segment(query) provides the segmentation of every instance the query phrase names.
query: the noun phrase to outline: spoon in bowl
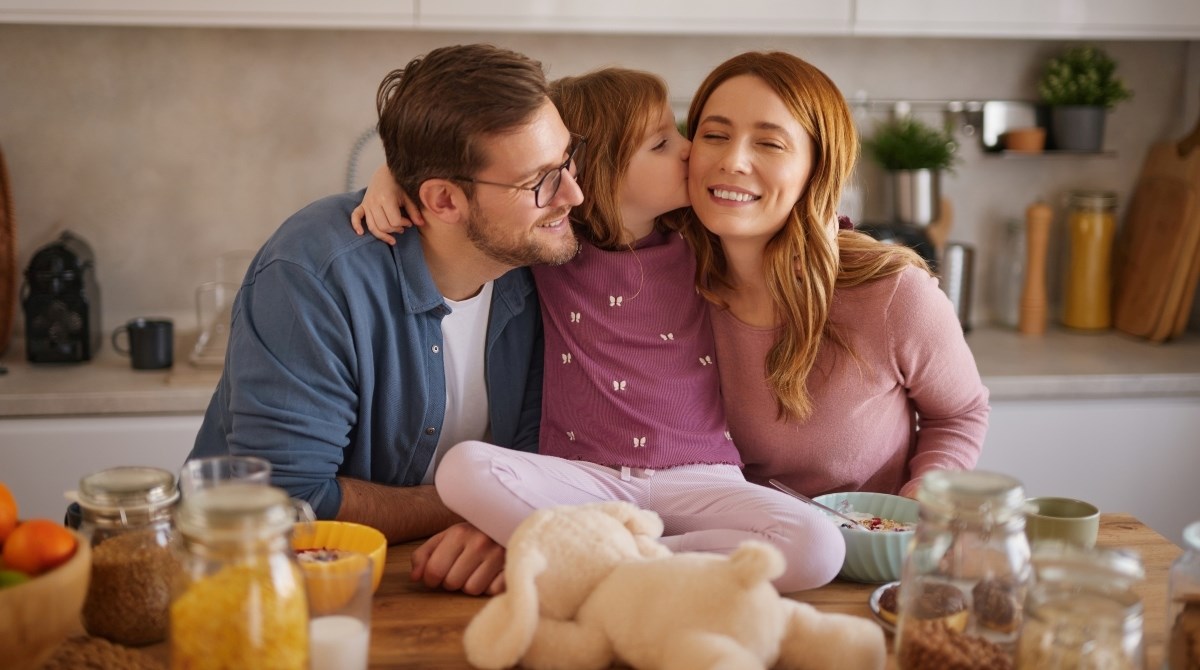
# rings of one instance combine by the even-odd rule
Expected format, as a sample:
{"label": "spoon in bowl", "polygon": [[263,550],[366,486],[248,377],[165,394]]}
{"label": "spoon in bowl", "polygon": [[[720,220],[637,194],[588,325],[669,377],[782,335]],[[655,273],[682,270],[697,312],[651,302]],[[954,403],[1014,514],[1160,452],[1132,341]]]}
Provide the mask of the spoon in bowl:
{"label": "spoon in bowl", "polygon": [[861,524],[856,520],[830,507],[816,501],[786,486],[774,479],[770,479],[769,483],[781,491],[793,497],[830,513],[851,524],[853,528],[862,528]]}

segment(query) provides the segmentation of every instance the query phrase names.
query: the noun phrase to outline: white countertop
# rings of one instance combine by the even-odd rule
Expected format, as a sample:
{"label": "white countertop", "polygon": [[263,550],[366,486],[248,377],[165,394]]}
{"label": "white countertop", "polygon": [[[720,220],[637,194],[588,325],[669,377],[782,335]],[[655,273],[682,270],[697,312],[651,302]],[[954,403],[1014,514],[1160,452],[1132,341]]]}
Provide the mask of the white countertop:
{"label": "white countertop", "polygon": [[[1086,334],[1053,329],[1042,337],[1022,336],[1013,331],[987,327],[974,330],[967,337],[993,401],[1083,398],[1125,398],[1191,396],[1200,397],[1200,335],[1193,333],[1165,345],[1155,345],[1114,333]],[[132,371],[127,360],[105,346],[94,361],[71,365],[32,365],[23,360],[23,343],[14,342],[5,361],[9,373],[0,376],[0,417],[84,415],[202,414],[208,404],[221,370],[210,368],[195,368],[186,361],[187,348],[176,345],[176,365],[168,371]]]}
{"label": "white countertop", "polygon": [[1094,334],[1055,328],[1040,336],[1023,336],[1013,330],[988,327],[973,331],[966,337],[992,400],[1167,397],[1176,396],[1200,396],[1200,335],[1189,332],[1179,339],[1163,344],[1155,344],[1111,331]]}
{"label": "white countertop", "polygon": [[181,414],[202,414],[207,407],[221,372],[220,368],[195,368],[186,361],[190,345],[177,340],[175,347],[175,366],[166,370],[133,370],[128,358],[118,354],[105,342],[94,360],[77,364],[30,364],[25,360],[23,343],[14,340],[3,362],[9,371],[0,377],[0,418],[23,416]]}

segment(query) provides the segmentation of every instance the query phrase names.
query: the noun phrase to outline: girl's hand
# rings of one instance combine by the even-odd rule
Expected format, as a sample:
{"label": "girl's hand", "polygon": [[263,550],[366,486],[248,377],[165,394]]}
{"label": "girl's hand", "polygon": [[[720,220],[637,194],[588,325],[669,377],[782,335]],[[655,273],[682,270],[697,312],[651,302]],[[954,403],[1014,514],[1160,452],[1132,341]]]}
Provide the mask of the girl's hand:
{"label": "girl's hand", "polygon": [[406,228],[412,225],[424,225],[424,221],[420,218],[419,210],[399,188],[385,164],[375,171],[365,193],[363,202],[352,211],[350,222],[357,234],[361,235],[365,232],[361,221],[366,220],[366,227],[374,237],[390,245],[395,245],[394,234],[402,234]]}

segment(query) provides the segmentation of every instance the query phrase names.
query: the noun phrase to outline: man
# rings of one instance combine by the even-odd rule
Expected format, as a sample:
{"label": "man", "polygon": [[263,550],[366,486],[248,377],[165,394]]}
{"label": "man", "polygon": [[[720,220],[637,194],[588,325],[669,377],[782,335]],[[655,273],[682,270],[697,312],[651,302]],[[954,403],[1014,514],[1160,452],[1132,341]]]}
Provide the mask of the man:
{"label": "man", "polygon": [[548,98],[541,64],[519,54],[484,44],[439,48],[386,76],[378,92],[379,128],[390,170],[425,223],[392,247],[356,235],[345,222],[363,194],[351,193],[319,200],[288,219],[257,254],[236,299],[225,369],[189,458],[228,454],[263,456],[272,463],[272,482],[311,504],[318,517],[363,523],[381,529],[392,543],[434,535],[414,555],[413,578],[434,586],[476,594],[502,588],[503,548],[444,508],[431,483],[440,453],[461,440],[484,439],[512,448],[536,451],[541,399],[542,339],[536,294],[526,264],[567,262],[579,248],[566,216],[581,201],[573,157],[581,142],[570,135]]}

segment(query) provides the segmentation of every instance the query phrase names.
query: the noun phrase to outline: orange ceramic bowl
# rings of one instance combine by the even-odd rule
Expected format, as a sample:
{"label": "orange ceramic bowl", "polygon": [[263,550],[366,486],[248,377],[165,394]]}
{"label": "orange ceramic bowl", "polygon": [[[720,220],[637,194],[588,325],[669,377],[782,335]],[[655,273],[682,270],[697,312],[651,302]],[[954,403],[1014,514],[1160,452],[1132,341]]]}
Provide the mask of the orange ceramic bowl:
{"label": "orange ceramic bowl", "polygon": [[74,555],[64,563],[21,584],[0,589],[0,648],[3,654],[3,667],[14,670],[39,669],[67,636],[81,629],[81,612],[87,594],[91,573],[91,549],[87,539],[75,531],[77,546]]}

